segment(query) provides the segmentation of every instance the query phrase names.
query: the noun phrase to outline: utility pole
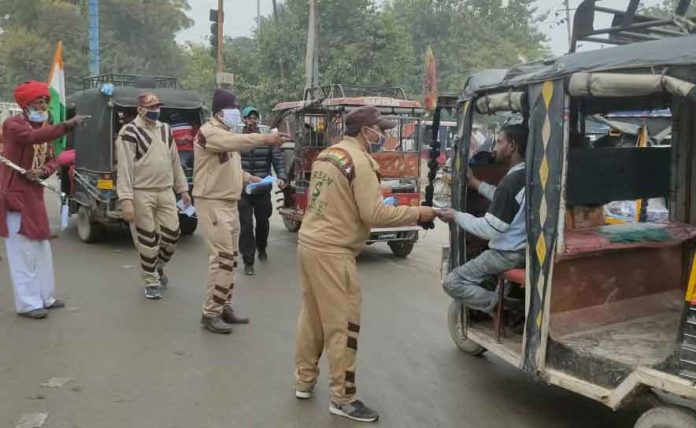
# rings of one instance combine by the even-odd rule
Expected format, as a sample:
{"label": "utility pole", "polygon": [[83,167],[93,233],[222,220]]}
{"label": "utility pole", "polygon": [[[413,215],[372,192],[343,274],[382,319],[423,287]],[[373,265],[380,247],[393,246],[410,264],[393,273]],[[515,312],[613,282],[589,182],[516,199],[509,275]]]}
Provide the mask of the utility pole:
{"label": "utility pole", "polygon": [[309,14],[308,35],[306,52],[305,67],[306,78],[305,89],[319,86],[318,55],[318,45],[319,23],[317,13],[317,0],[309,0]]}
{"label": "utility pole", "polygon": [[221,74],[224,70],[223,45],[224,43],[223,39],[224,35],[223,31],[224,25],[223,0],[218,0],[217,31],[217,41],[218,39],[216,56],[217,66],[217,72]]}
{"label": "utility pole", "polygon": [[261,13],[260,4],[260,0],[257,0],[257,28],[261,27],[260,26]]}
{"label": "utility pole", "polygon": [[89,46],[90,68],[90,72],[92,76],[96,76],[100,74],[99,29],[99,0],[89,0],[88,8],[89,24]]}
{"label": "utility pole", "polygon": [[565,0],[565,1],[566,22],[567,26],[568,46],[570,51],[572,47],[572,28],[570,11],[570,7],[569,0]]}

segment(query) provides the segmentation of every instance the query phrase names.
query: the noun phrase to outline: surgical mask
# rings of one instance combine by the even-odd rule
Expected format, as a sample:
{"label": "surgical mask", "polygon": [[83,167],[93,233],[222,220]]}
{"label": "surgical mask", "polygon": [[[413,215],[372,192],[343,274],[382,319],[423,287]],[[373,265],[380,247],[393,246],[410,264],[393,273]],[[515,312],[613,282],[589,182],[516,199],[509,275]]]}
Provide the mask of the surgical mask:
{"label": "surgical mask", "polygon": [[44,111],[39,111],[31,109],[27,109],[27,114],[29,121],[36,123],[43,123],[47,121],[48,119],[48,113]]}
{"label": "surgical mask", "polygon": [[221,119],[224,124],[229,128],[237,128],[241,121],[241,114],[239,109],[223,109],[222,111],[223,115]]}
{"label": "surgical mask", "polygon": [[378,138],[377,142],[368,141],[370,145],[371,150],[378,150],[385,144],[386,140],[386,136],[372,128],[365,128],[371,131],[378,136]]}
{"label": "surgical mask", "polygon": [[160,110],[149,110],[145,111],[144,116],[145,118],[151,121],[155,121],[159,120],[160,114]]}

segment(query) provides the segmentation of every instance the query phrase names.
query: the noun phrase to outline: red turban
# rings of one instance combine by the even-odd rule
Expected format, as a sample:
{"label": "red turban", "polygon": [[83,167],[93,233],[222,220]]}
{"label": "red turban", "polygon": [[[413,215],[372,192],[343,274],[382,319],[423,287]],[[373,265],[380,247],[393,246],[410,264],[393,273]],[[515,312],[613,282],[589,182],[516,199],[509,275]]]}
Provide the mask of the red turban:
{"label": "red turban", "polygon": [[41,97],[45,97],[50,99],[50,93],[48,85],[46,83],[37,81],[28,81],[30,82],[25,82],[17,86],[14,92],[14,97],[17,104],[23,108],[35,100]]}

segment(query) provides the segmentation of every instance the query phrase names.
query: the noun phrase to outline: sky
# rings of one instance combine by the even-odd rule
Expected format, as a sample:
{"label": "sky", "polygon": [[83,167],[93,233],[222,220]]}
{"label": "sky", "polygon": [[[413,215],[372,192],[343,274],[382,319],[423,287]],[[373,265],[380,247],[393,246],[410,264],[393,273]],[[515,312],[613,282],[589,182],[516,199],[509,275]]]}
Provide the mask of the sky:
{"label": "sky", "polygon": [[[551,12],[548,19],[540,26],[540,30],[547,36],[549,46],[555,55],[566,53],[568,46],[568,39],[566,23],[560,24],[559,20],[565,16],[564,0],[537,0],[536,5],[540,12]],[[224,0],[225,18],[224,31],[226,35],[234,37],[241,36],[251,36],[256,25],[257,0]],[[188,0],[193,9],[188,13],[195,23],[193,27],[179,33],[178,38],[179,42],[191,41],[206,42],[206,38],[209,34],[209,10],[217,7],[217,0]],[[597,4],[625,10],[629,0],[600,0]],[[261,16],[272,14],[272,0],[260,0]],[[608,25],[610,19],[601,19],[599,16],[594,28]],[[582,0],[569,0],[572,21],[573,10]],[[658,4],[660,0],[643,0],[643,4],[648,6]],[[595,44],[588,44],[580,49],[594,49],[600,47]],[[284,0],[278,0],[279,5]]]}

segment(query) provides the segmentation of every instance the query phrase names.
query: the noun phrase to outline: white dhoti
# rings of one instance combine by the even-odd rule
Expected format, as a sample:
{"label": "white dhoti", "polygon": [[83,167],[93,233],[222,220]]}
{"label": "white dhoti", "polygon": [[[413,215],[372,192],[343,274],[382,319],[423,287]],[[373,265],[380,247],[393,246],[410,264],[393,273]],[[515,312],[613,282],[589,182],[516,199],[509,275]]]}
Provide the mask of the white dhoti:
{"label": "white dhoti", "polygon": [[55,283],[51,248],[48,240],[34,240],[18,234],[21,222],[21,214],[16,212],[7,212],[7,224],[9,235],[6,241],[6,252],[14,290],[16,313],[23,313],[50,306],[55,302],[54,295]]}

